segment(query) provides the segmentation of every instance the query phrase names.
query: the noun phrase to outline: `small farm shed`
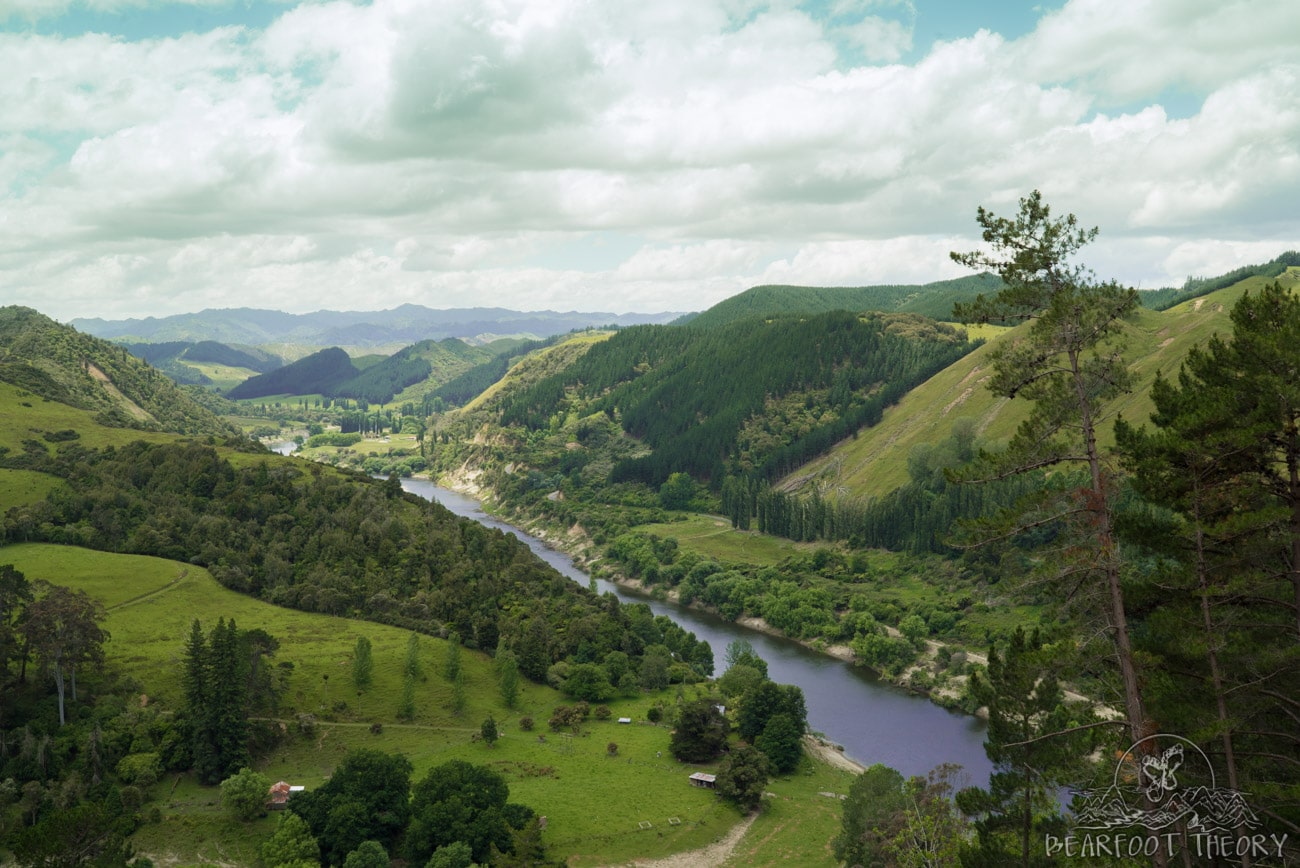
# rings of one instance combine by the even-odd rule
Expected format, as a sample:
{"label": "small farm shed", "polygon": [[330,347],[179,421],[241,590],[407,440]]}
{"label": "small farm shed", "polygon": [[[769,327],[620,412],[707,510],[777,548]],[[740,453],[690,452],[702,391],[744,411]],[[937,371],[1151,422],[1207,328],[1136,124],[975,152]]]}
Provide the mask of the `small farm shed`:
{"label": "small farm shed", "polygon": [[697,772],[690,775],[689,779],[692,786],[704,788],[716,788],[716,776],[712,774]]}
{"label": "small farm shed", "polygon": [[268,807],[272,810],[283,810],[286,806],[291,795],[305,790],[304,786],[290,784],[284,781],[278,781],[269,788],[268,795]]}

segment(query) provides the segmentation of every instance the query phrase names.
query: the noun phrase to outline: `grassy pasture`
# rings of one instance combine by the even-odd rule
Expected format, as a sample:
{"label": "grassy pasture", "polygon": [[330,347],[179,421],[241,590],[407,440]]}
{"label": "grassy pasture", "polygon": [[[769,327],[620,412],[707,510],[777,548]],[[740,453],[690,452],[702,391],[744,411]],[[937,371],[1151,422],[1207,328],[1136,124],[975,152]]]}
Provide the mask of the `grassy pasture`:
{"label": "grassy pasture", "polygon": [[1011,330],[1012,326],[1007,326],[988,323],[980,323],[964,324],[956,322],[949,322],[948,324],[967,332],[968,337],[971,341],[981,339],[991,341],[1005,333]]}
{"label": "grassy pasture", "polygon": [[341,456],[348,453],[359,455],[363,457],[386,457],[398,450],[406,450],[407,454],[418,455],[420,447],[417,436],[413,434],[393,434],[380,437],[367,437],[350,447],[321,446],[301,449],[295,455],[317,461],[328,460],[328,456]]}
{"label": "grassy pasture", "polygon": [[[857,496],[883,496],[907,481],[907,454],[917,444],[938,442],[950,435],[953,419],[965,416],[975,420],[979,435],[991,444],[1005,441],[1011,436],[1029,408],[1027,404],[994,396],[984,386],[991,373],[990,351],[1003,340],[1016,338],[1020,325],[953,364],[907,394],[897,405],[886,410],[880,423],[837,445],[832,451],[793,472],[779,484],[786,491],[813,483]],[[1228,312],[1246,290],[1257,290],[1272,280],[1254,278],[1162,311],[1140,309],[1125,329],[1126,357],[1131,360],[1134,377],[1133,391],[1112,403],[1099,431],[1103,442],[1110,444],[1115,413],[1142,424],[1154,409],[1149,400],[1149,390],[1158,370],[1166,376],[1175,375],[1187,351],[1217,333],[1226,337],[1232,332]],[[1277,280],[1287,287],[1300,283],[1300,269],[1291,268]]]}
{"label": "grassy pasture", "polygon": [[180,364],[190,368],[205,376],[212,381],[212,385],[224,392],[252,377],[257,376],[257,372],[247,368],[230,366],[221,364],[206,362],[196,362],[181,360]]}
{"label": "grassy pasture", "polygon": [[[459,715],[452,713],[452,689],[442,675],[448,647],[444,640],[421,636],[423,677],[416,685],[416,714],[410,722],[396,719],[409,632],[387,626],[278,608],[222,588],[204,569],[172,561],[42,544],[20,544],[0,548],[0,563],[12,563],[29,576],[86,590],[108,606],[108,662],[146,685],[150,699],[174,708],[179,702],[183,644],[195,616],[209,629],[218,616],[235,619],[242,629],[263,628],[282,642],[275,662],[293,663],[278,716],[291,734],[257,764],[266,775],[312,787],[320,784],[349,750],[366,747],[405,754],[413,763],[416,780],[435,765],[455,758],[490,765],[509,780],[512,798],[548,817],[547,846],[575,866],[618,864],[707,846],[725,834],[741,816],[710,792],[689,787],[686,776],[699,768],[676,763],[668,752],[669,729],[645,722],[647,710],[655,700],[675,701],[676,691],[611,701],[611,721],[591,720],[571,739],[548,731],[545,723],[554,707],[570,702],[552,689],[524,682],[516,709],[506,709],[500,702],[490,659],[474,651],[461,651],[467,708]],[[186,776],[169,776],[155,788],[163,822],[144,826],[133,839],[138,852],[152,854],[160,864],[252,864],[261,841],[274,830],[274,818],[246,824],[230,820],[220,808],[217,789],[200,787]],[[816,789],[847,791],[847,775],[807,761],[795,775],[772,782],[768,810],[796,826],[810,848],[798,864],[831,865],[820,855],[834,830],[825,816],[803,823],[804,802],[822,809]],[[351,678],[352,649],[362,634],[373,642],[373,686],[359,692]],[[786,832],[752,845],[757,858],[772,862],[793,845]],[[475,738],[480,723],[491,713],[503,732],[492,748]],[[293,722],[297,712],[314,713],[321,722],[312,738],[296,734]],[[533,716],[538,729],[527,733],[518,726],[522,716]],[[632,717],[633,725],[616,724],[617,717]],[[608,756],[608,743],[618,744],[617,756]],[[839,776],[840,783],[828,784],[825,775]],[[382,733],[370,732],[374,722],[382,723]],[[687,687],[684,698],[693,698],[697,688]]]}
{"label": "grassy pasture", "polygon": [[831,841],[840,831],[842,804],[837,795],[847,794],[854,774],[822,762],[805,759],[792,775],[774,782],[767,788],[774,796],[764,800],[762,812],[723,865],[727,868],[774,868],[791,866],[839,866],[831,850]]}
{"label": "grassy pasture", "polygon": [[763,535],[755,531],[740,531],[732,528],[729,520],[722,517],[696,514],[683,514],[684,520],[638,526],[637,530],[667,538],[676,538],[683,549],[695,551],[706,557],[722,562],[740,562],[765,566],[774,566],[788,557],[815,549],[817,544],[796,543],[780,538]]}
{"label": "grassy pasture", "polygon": [[[22,441],[32,439],[44,442],[41,438],[42,432],[55,432],[71,429],[80,432],[81,438],[75,442],[90,448],[100,448],[111,445],[119,446],[138,440],[161,442],[175,440],[177,435],[159,432],[106,427],[94,422],[94,413],[42,398],[8,383],[0,382],[0,445],[17,452],[22,450]],[[53,450],[58,444],[47,444],[47,448]]]}
{"label": "grassy pasture", "polygon": [[0,469],[0,514],[12,507],[32,504],[43,500],[52,492],[63,484],[61,480],[48,474],[24,470]]}

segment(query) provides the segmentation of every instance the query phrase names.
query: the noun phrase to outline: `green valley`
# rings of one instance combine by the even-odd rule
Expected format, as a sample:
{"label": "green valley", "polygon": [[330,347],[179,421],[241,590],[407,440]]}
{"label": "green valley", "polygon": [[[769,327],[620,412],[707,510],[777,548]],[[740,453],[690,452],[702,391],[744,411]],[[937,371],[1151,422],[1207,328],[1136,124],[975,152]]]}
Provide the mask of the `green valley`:
{"label": "green valley", "polygon": [[[1148,714],[1217,758],[1223,732],[1234,734],[1225,762],[1272,819],[1289,823],[1296,776],[1265,760],[1287,717],[1297,669],[1285,626],[1297,574],[1282,554],[1298,532],[1285,509],[1295,438],[1288,439],[1298,268],[1288,257],[1148,298],[1075,277],[1036,282],[1004,262],[1000,273],[919,287],[757,288],[679,324],[631,326],[479,348],[449,338],[363,358],[329,347],[247,379],[224,399],[197,385],[179,386],[114,345],[64,328],[27,309],[0,309],[0,498],[5,546],[0,547],[0,846],[25,865],[72,846],[104,863],[295,865],[276,855],[291,834],[307,835],[325,863],[353,865],[368,840],[389,858],[438,864],[440,797],[473,779],[501,797],[480,826],[449,823],[481,863],[609,865],[697,850],[709,864],[832,864],[906,845],[853,830],[873,788],[887,823],[919,823],[920,805],[964,829],[955,845],[993,865],[1029,833],[998,825],[1021,799],[1107,772],[1083,758],[1130,744]],[[715,681],[715,649],[647,604],[595,593],[596,577],[800,643],[987,720],[992,786],[957,789],[951,769],[906,781],[877,766],[861,777],[827,760],[807,729],[804,691],[770,682],[765,661],[736,642]],[[521,541],[404,492],[398,478],[416,473],[476,495],[495,513],[566,550],[594,579],[587,588],[546,567]],[[239,817],[216,784],[246,775],[256,788],[276,779],[307,787],[282,821],[253,807]],[[189,343],[158,357],[229,376],[261,358]],[[1092,305],[1113,305],[1095,336],[1064,348],[1045,331]],[[1069,822],[1044,801],[1031,818],[1035,840]],[[301,443],[296,458],[278,457],[239,431]],[[990,322],[943,323],[954,302]],[[717,776],[718,793],[686,781],[694,770]],[[1036,384],[1075,376],[1075,391]],[[1074,307],[1043,317],[1072,292]]]}

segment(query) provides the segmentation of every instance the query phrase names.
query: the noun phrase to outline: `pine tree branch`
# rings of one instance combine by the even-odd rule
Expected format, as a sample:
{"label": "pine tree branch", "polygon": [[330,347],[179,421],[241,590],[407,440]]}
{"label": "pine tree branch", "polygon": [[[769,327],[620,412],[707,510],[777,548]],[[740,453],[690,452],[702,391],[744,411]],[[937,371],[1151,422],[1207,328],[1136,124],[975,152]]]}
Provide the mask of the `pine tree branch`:
{"label": "pine tree branch", "polygon": [[1024,746],[1059,736],[1106,726],[1119,726],[1127,728],[1131,725],[1124,719],[1112,719],[1069,728],[1024,741],[1007,743],[1002,746],[1006,748]]}
{"label": "pine tree branch", "polygon": [[1246,756],[1270,759],[1281,761],[1300,768],[1300,759],[1270,752],[1249,751],[1238,749],[1234,749],[1234,753],[1238,756]]}
{"label": "pine tree branch", "polygon": [[1300,834],[1300,825],[1295,824],[1271,810],[1267,808],[1263,808],[1259,811],[1265,814],[1297,833]]}

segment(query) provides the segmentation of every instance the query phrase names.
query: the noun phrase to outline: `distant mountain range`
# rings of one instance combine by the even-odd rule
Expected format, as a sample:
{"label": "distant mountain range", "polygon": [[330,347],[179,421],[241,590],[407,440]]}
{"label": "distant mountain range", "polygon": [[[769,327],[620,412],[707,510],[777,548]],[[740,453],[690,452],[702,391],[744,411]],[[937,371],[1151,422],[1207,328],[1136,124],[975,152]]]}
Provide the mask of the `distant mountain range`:
{"label": "distant mountain range", "polygon": [[410,344],[453,337],[472,342],[486,342],[501,336],[527,336],[542,338],[592,326],[656,324],[669,322],[682,316],[681,311],[650,314],[594,312],[517,311],[501,308],[432,309],[412,303],[383,311],[321,311],[301,315],[253,308],[213,309],[158,318],[115,320],[78,318],[69,323],[79,331],[105,339],[136,342],[207,341],[253,346],[287,343],[314,346],[374,347]]}

